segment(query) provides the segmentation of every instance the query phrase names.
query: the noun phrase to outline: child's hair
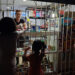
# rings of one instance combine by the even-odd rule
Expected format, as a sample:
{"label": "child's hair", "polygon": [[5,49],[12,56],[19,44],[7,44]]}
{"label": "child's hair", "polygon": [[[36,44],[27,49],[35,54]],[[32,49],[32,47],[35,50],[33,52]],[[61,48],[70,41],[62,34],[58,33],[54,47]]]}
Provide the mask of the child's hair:
{"label": "child's hair", "polygon": [[44,51],[46,47],[46,45],[43,41],[39,40],[35,40],[32,45],[32,50],[35,54],[39,54],[40,52],[41,49],[41,52],[45,52]]}

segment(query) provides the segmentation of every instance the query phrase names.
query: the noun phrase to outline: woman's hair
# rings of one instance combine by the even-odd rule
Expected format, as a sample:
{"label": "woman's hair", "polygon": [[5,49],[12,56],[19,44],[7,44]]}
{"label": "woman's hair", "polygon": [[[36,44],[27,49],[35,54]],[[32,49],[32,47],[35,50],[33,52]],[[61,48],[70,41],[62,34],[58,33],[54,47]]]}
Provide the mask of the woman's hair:
{"label": "woman's hair", "polygon": [[40,52],[44,52],[44,51],[46,47],[46,45],[43,41],[39,40],[35,40],[32,45],[32,51],[37,54],[39,54],[40,50],[42,51]]}
{"label": "woman's hair", "polygon": [[1,19],[0,22],[0,33],[5,34],[10,34],[15,31],[16,31],[16,24],[13,19],[8,17],[5,17]]}

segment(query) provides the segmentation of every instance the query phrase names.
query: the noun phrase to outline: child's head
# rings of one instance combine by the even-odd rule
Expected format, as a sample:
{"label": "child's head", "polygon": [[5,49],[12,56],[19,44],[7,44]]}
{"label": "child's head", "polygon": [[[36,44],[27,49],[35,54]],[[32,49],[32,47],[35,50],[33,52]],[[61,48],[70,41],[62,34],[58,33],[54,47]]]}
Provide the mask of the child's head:
{"label": "child's head", "polygon": [[32,45],[32,51],[37,54],[39,54],[40,51],[40,49],[42,53],[46,47],[46,45],[43,41],[39,40],[35,40]]}

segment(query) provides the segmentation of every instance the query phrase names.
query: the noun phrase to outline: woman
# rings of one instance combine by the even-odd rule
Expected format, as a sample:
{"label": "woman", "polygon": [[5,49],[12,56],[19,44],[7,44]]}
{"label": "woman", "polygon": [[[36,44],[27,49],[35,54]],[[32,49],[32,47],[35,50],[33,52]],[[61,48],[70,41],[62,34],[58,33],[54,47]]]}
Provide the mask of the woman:
{"label": "woman", "polygon": [[16,55],[15,57],[16,51],[16,41],[17,37],[16,30],[16,26],[14,20],[8,17],[4,17],[6,18],[2,18],[0,21],[0,75],[15,75],[16,71],[15,66],[16,68],[15,59]]}

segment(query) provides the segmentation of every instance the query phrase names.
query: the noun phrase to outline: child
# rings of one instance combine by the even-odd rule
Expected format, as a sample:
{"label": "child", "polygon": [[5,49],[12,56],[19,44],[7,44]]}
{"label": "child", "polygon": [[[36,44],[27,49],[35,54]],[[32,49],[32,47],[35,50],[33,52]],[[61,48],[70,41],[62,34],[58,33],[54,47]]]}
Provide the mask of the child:
{"label": "child", "polygon": [[32,45],[32,54],[31,54],[28,56],[27,57],[25,52],[24,58],[25,56],[30,63],[30,68],[28,74],[29,75],[44,75],[44,74],[41,67],[41,62],[44,55],[44,51],[46,47],[45,43],[40,40],[35,40]]}

